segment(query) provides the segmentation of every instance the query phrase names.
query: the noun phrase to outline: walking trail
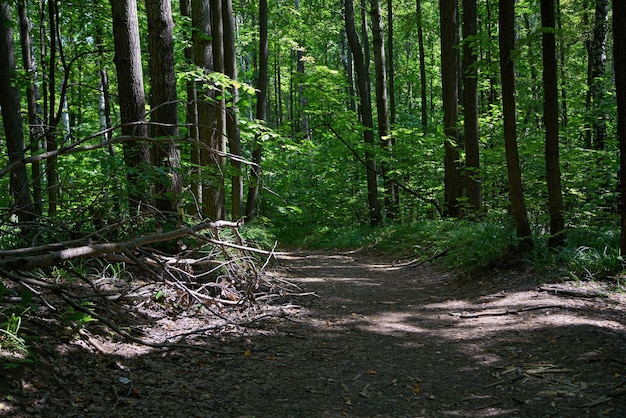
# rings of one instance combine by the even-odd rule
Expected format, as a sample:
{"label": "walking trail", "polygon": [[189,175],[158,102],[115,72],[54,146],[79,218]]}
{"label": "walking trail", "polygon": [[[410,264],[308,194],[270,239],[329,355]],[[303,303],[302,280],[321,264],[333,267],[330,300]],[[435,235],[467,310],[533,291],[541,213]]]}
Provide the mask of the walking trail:
{"label": "walking trail", "polygon": [[248,327],[215,326],[215,318],[203,314],[136,318],[145,338],[159,340],[188,333],[187,343],[205,345],[209,351],[185,350],[158,351],[96,335],[87,340],[59,341],[53,350],[44,351],[44,363],[15,371],[3,371],[8,377],[0,386],[0,416],[131,417],[626,417],[626,296],[607,292],[608,283],[579,282],[539,285],[530,273],[507,272],[467,278],[420,263],[402,263],[357,252],[291,252],[282,253],[276,266],[268,273],[274,282],[287,281],[300,287],[299,296],[286,295],[247,313]]}

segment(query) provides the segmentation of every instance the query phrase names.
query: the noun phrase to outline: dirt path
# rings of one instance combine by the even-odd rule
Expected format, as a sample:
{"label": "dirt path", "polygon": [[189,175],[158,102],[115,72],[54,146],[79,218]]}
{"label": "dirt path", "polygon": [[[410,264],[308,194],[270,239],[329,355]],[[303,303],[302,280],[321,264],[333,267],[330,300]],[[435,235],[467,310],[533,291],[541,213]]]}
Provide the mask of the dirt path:
{"label": "dirt path", "polygon": [[[188,342],[229,351],[233,354],[213,354],[187,350],[157,352],[133,345],[116,343],[101,337],[98,350],[83,341],[60,342],[40,364],[15,372],[2,371],[7,379],[0,379],[0,416],[129,417],[535,417],[626,417],[626,298],[620,294],[602,298],[563,297],[540,291],[529,275],[512,273],[468,281],[427,266],[406,266],[356,253],[308,253],[284,253],[272,276],[292,282],[317,296],[290,297],[254,313],[256,318],[246,330],[221,327],[219,332],[196,333]],[[210,318],[194,315],[155,318],[143,332],[156,339],[213,326]]]}

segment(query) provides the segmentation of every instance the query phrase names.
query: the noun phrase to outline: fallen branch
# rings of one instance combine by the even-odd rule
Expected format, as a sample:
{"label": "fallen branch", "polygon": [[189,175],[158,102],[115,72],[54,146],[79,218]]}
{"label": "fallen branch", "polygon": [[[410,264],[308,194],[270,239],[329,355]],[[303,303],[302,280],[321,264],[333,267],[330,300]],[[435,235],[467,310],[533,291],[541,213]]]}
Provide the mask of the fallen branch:
{"label": "fallen branch", "polygon": [[516,315],[525,312],[544,309],[561,308],[561,306],[557,305],[541,305],[539,306],[534,306],[526,307],[514,310],[487,311],[478,312],[470,313],[459,313],[451,312],[450,315],[465,319],[468,318],[474,318],[488,316],[495,316]]}
{"label": "fallen branch", "polygon": [[593,290],[579,289],[565,288],[557,286],[541,286],[538,290],[553,294],[559,296],[566,296],[582,298],[607,297],[608,295],[602,292],[597,291]]}
{"label": "fallen branch", "polygon": [[75,301],[65,293],[61,293],[59,296],[67,303],[75,309],[75,310],[80,311],[94,318],[111,329],[115,333],[122,337],[124,340],[128,341],[153,348],[162,349],[170,348],[198,350],[215,354],[232,355],[242,354],[242,351],[219,351],[200,346],[185,344],[165,342],[159,343],[147,341],[133,336],[114,324],[113,322],[98,314],[92,310],[83,306]]}
{"label": "fallen branch", "polygon": [[[236,227],[241,224],[225,221],[217,221],[215,222],[207,222],[201,223],[192,227],[181,228],[168,232],[151,234],[139,237],[125,242],[90,244],[76,247],[72,247],[42,254],[17,257],[3,258],[2,252],[0,252],[0,268],[9,271],[21,271],[52,266],[68,260],[92,256],[100,256],[104,254],[115,253],[125,253],[138,247],[159,242],[169,241],[192,235],[197,235],[200,231],[212,228],[217,228],[225,226],[230,227]],[[236,245],[234,244],[222,243],[225,245]],[[212,242],[208,238],[207,241]]]}

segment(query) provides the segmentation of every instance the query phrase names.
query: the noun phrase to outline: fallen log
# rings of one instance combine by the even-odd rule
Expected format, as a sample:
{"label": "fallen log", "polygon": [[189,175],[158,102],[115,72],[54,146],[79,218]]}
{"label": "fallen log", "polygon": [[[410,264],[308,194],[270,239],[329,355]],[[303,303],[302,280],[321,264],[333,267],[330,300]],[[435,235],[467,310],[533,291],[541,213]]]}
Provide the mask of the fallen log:
{"label": "fallen log", "polygon": [[225,227],[239,227],[241,223],[225,221],[217,221],[213,222],[204,222],[191,227],[180,228],[172,231],[145,235],[124,242],[102,243],[95,243],[49,251],[40,254],[24,255],[16,257],[6,256],[14,251],[0,252],[0,269],[8,271],[22,271],[53,266],[69,260],[85,257],[101,256],[106,254],[125,253],[141,246],[178,239],[183,237],[195,235],[204,230]]}

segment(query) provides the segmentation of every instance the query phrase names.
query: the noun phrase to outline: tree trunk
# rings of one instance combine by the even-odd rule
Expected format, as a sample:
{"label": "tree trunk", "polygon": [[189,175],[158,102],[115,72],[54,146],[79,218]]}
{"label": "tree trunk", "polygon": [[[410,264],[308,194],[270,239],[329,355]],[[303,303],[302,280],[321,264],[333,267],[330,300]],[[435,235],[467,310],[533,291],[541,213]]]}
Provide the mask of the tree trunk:
{"label": "tree trunk", "polygon": [[384,43],[384,29],[379,0],[371,0],[372,9],[371,13],[373,49],[374,54],[376,101],[378,129],[378,133],[381,145],[384,151],[383,161],[381,163],[381,172],[384,179],[384,187],[385,191],[384,200],[386,217],[392,220],[396,218],[397,208],[395,203],[396,199],[394,193],[394,184],[389,174],[392,151],[391,128],[390,129],[388,98]]}
{"label": "tree trunk", "polygon": [[[16,66],[15,50],[9,5],[7,1],[0,3],[0,92],[0,105],[6,141],[9,163],[24,160],[24,137],[20,107],[20,97],[19,90],[14,82]],[[10,192],[14,199],[15,210],[19,223],[25,224],[35,219],[32,199],[28,181],[26,166],[20,166],[10,173]]]}
{"label": "tree trunk", "polygon": [[116,66],[122,134],[136,138],[123,143],[124,160],[127,168],[128,195],[131,214],[136,209],[143,210],[142,206],[146,203],[149,192],[149,185],[142,181],[139,173],[150,164],[150,155],[148,146],[140,139],[148,137],[147,127],[145,123],[145,99],[136,0],[111,0],[113,23],[113,31],[115,54],[114,62]]}
{"label": "tree trunk", "polygon": [[[57,112],[56,102],[57,98],[56,76],[57,42],[57,37],[58,23],[57,14],[58,4],[56,0],[51,0],[47,2],[49,38],[48,69],[47,77],[48,83],[48,109],[47,114],[48,118],[46,122],[47,126],[45,137],[46,149],[47,152],[54,152],[58,149],[57,128],[60,121],[61,112]],[[59,196],[59,189],[57,167],[57,157],[53,156],[46,161],[46,172],[48,203],[48,215],[54,216],[57,212]],[[62,104],[60,104],[58,109],[62,109]],[[60,98],[61,103],[64,98]]]}
{"label": "tree trunk", "polygon": [[428,135],[428,105],[427,86],[426,73],[425,54],[423,30],[423,21],[421,9],[421,0],[416,0],[416,6],[418,25],[418,39],[419,57],[420,79],[421,112],[421,119],[423,134]]}
{"label": "tree trunk", "polygon": [[617,134],[619,142],[620,162],[619,181],[619,188],[621,208],[621,234],[620,247],[622,255],[626,254],[626,25],[622,24],[626,21],[626,3],[622,0],[613,0],[613,53],[615,72],[615,83],[617,102]]}
{"label": "tree trunk", "polygon": [[[225,215],[224,205],[225,201],[225,167],[226,135],[225,131],[226,123],[226,114],[223,83],[211,85],[213,95],[212,102],[214,109],[214,127],[211,131],[209,139],[210,152],[208,161],[202,164],[210,166],[212,181],[206,184],[204,193],[209,197],[205,202],[205,213],[210,219],[215,220],[223,219]],[[211,26],[211,33],[213,56],[213,66],[212,70],[216,73],[224,74],[224,39],[222,15],[222,0],[210,0]]]}
{"label": "tree trunk", "polygon": [[387,45],[386,49],[387,55],[388,93],[389,98],[390,122],[392,128],[397,122],[397,112],[395,96],[395,73],[394,50],[394,36],[393,17],[394,19],[393,10],[393,0],[387,0]]}
{"label": "tree trunk", "polygon": [[482,208],[481,190],[479,145],[480,141],[478,119],[479,114],[478,99],[477,49],[474,45],[477,34],[477,0],[463,0],[463,72],[464,94],[463,98],[465,151],[466,155],[465,160],[466,169],[465,176],[465,186],[470,208],[474,211],[478,211]]}
{"label": "tree trunk", "polygon": [[179,170],[181,165],[179,148],[176,143],[178,132],[177,95],[174,62],[174,55],[173,22],[170,0],[145,0],[148,22],[149,57],[149,68],[151,84],[150,100],[151,114],[150,136],[163,140],[156,143],[152,149],[154,165],[161,169],[162,175],[155,179],[155,206],[162,216],[173,220],[177,219],[179,201],[182,190],[182,184]]}
{"label": "tree trunk", "polygon": [[378,186],[376,164],[374,149],[374,142],[372,109],[369,85],[369,76],[367,68],[367,64],[358,37],[355,26],[354,11],[352,0],[345,0],[345,23],[348,40],[354,59],[358,91],[360,102],[360,110],[363,124],[365,128],[363,134],[365,145],[365,155],[367,174],[368,202],[371,226],[376,226],[382,224],[382,218],[380,204],[378,196]]}
{"label": "tree trunk", "polygon": [[500,67],[502,87],[502,99],[504,126],[504,136],[506,155],[509,190],[511,205],[511,212],[516,229],[517,235],[525,246],[532,247],[532,238],[524,198],[516,135],[515,63],[514,59],[515,45],[515,0],[499,0],[499,24],[500,34],[499,38],[500,52]]}
{"label": "tree trunk", "polygon": [[[566,57],[565,53],[566,49],[564,44],[563,37],[560,37],[559,53],[560,69],[561,95],[561,101],[560,118],[562,127],[566,127],[568,123],[568,106],[566,82],[567,77],[566,70]],[[559,33],[562,33],[562,24],[560,0],[556,0],[557,13],[556,17],[557,21],[557,28]]]}
{"label": "tree trunk", "polygon": [[[186,123],[188,127],[188,135],[192,140],[190,157],[191,169],[190,187],[196,204],[188,209],[196,215],[201,215],[202,199],[202,193],[201,184],[199,180],[201,171],[200,164],[200,143],[198,113],[198,97],[195,80],[188,80],[186,84]],[[184,57],[187,62],[195,64],[194,50],[195,46],[194,39],[196,30],[192,19],[191,4],[191,0],[180,0],[179,4],[181,15],[192,20],[192,29],[191,38],[185,47],[184,52]]]}
{"label": "tree trunk", "polygon": [[[257,86],[256,91],[256,119],[264,122],[267,118],[267,92],[268,70],[268,7],[267,0],[259,0],[259,69]],[[262,143],[258,133],[255,137],[253,149],[253,164],[251,170],[251,182],[248,191],[248,195],[246,205],[246,215],[249,221],[255,217],[260,183],[262,152]]]}
{"label": "tree trunk", "polygon": [[541,0],[541,7],[543,59],[544,112],[544,122],[546,130],[546,142],[545,146],[546,164],[546,175],[548,194],[548,202],[550,217],[550,238],[548,242],[550,247],[559,247],[563,245],[565,238],[560,166],[559,157],[559,130],[558,87],[555,30],[555,5],[554,0]]}
{"label": "tree trunk", "polygon": [[458,143],[459,135],[457,126],[458,120],[458,49],[459,45],[458,34],[458,0],[440,0],[441,41],[442,93],[444,117],[445,151],[445,178],[444,183],[445,216],[458,217],[462,214],[459,202],[462,192],[462,185],[460,175]]}
{"label": "tree trunk", "polygon": [[[233,80],[237,80],[236,50],[235,45],[235,30],[232,3],[232,0],[223,0],[223,5],[224,49],[225,74]],[[232,102],[227,111],[226,128],[230,154],[240,158],[242,153],[239,128],[238,123],[238,88],[231,85],[230,90]],[[231,205],[231,216],[234,221],[239,220],[243,215],[242,211],[243,201],[243,188],[242,169],[241,162],[236,158],[231,158],[230,163],[232,172],[231,175],[232,186]]]}
{"label": "tree trunk", "polygon": [[608,22],[609,0],[595,0],[595,19],[589,66],[590,78],[589,90],[591,95],[591,113],[593,141],[593,147],[597,150],[601,150],[605,148],[607,138],[606,113],[606,91],[604,78],[606,70],[606,48],[608,28]]}
{"label": "tree trunk", "polygon": [[[32,55],[32,40],[30,34],[30,22],[27,15],[25,0],[18,0],[18,9],[20,32],[20,36],[23,66],[27,74],[28,85],[26,89],[26,97],[28,112],[28,121],[30,137],[30,146],[28,147],[33,155],[37,154],[40,149],[40,143],[45,135],[45,129],[42,123],[42,111],[41,106],[37,104],[40,99],[40,95],[36,80],[36,76],[35,61]],[[35,216],[41,216],[43,211],[42,181],[41,164],[37,161],[31,162],[31,168],[33,188],[33,209]]]}

